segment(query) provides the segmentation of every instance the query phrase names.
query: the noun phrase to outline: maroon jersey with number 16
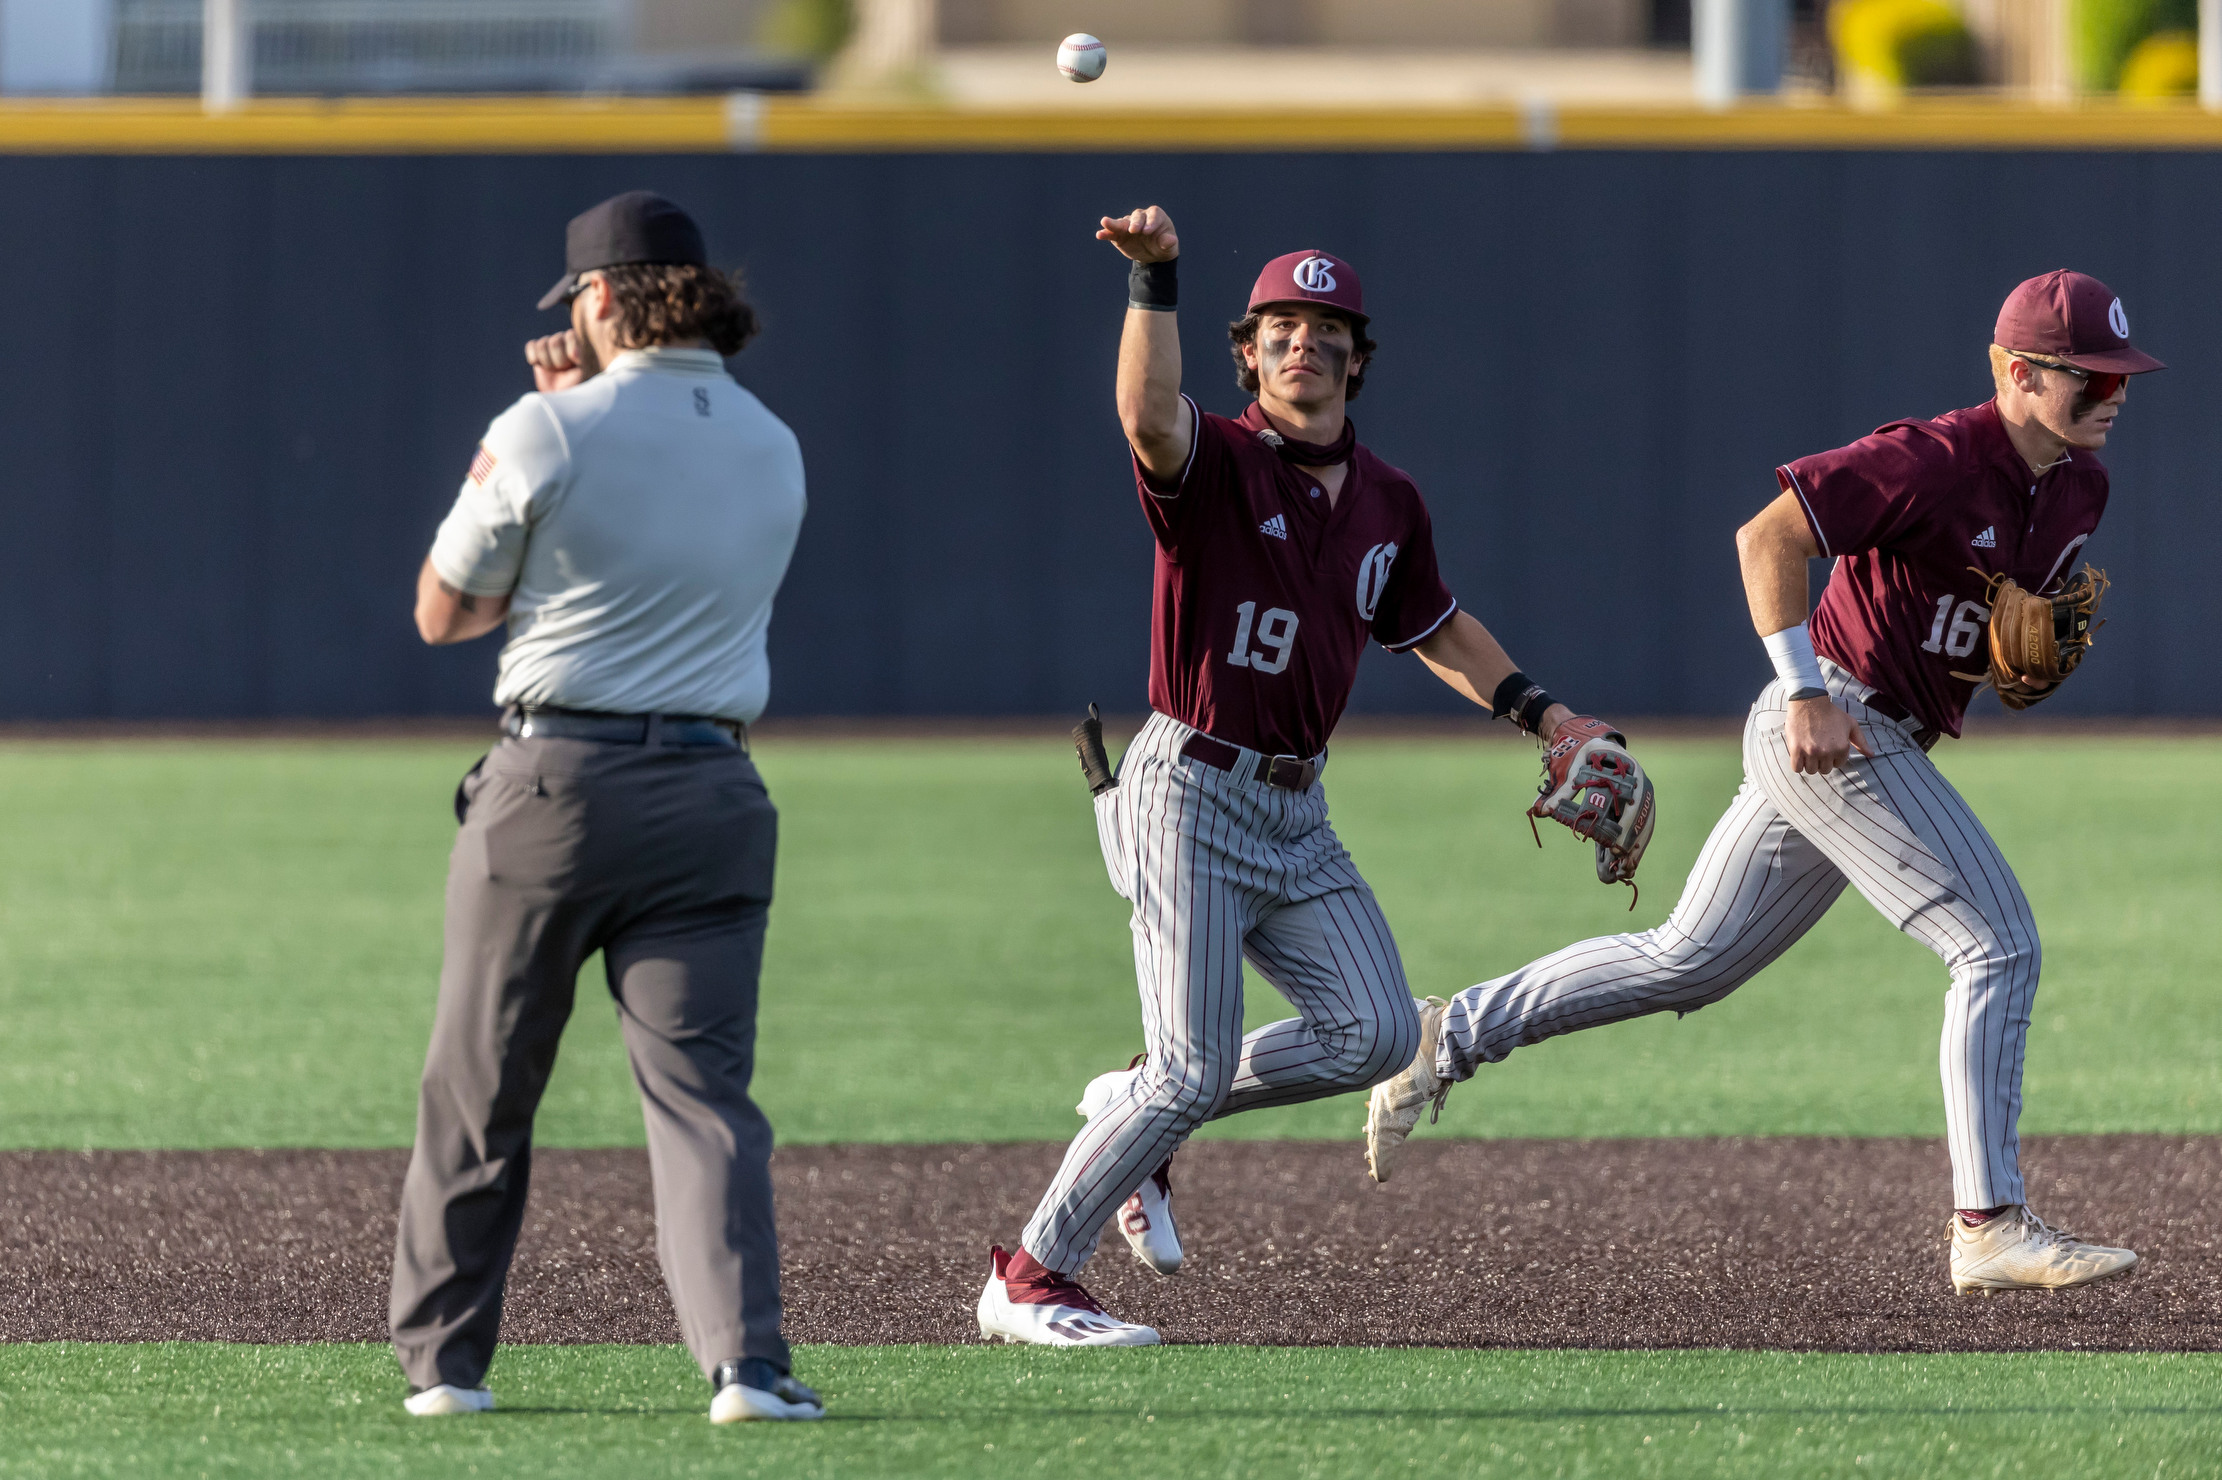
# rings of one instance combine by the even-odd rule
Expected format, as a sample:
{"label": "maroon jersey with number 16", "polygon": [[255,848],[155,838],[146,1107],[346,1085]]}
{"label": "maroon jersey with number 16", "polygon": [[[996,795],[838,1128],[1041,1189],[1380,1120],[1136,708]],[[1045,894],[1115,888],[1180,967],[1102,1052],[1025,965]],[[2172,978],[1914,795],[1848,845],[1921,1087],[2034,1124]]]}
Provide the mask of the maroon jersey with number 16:
{"label": "maroon jersey with number 16", "polygon": [[1840,558],[1808,625],[1817,652],[1893,698],[1929,729],[1957,737],[1976,680],[1988,667],[1987,580],[2001,572],[2032,592],[2054,592],[2080,566],[2076,557],[2099,523],[2108,501],[2108,474],[2095,455],[2078,449],[2038,477],[2014,449],[1993,402],[1923,421],[1895,422],[1845,447],[1797,460],[1776,470],[1781,488],[1798,496],[1822,554]]}
{"label": "maroon jersey with number 16", "polygon": [[1406,651],[1441,628],[1458,607],[1439,576],[1428,512],[1411,478],[1358,445],[1333,508],[1319,485],[1260,438],[1271,428],[1254,402],[1238,421],[1199,412],[1191,400],[1196,432],[1189,464],[1171,487],[1155,487],[1136,464],[1142,504],[1156,539],[1149,698],[1154,709],[1223,740],[1269,754],[1311,757],[1322,751],[1349,698],[1367,642]]}

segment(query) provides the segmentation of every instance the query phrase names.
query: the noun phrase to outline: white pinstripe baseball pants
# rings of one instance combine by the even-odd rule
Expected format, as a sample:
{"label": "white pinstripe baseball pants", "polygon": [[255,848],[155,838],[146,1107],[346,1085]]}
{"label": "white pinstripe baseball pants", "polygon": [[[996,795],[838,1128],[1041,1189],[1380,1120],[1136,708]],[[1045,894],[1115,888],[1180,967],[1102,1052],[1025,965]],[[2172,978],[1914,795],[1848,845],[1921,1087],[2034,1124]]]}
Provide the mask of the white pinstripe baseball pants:
{"label": "white pinstripe baseball pants", "polygon": [[1791,771],[1784,739],[1785,703],[1779,681],[1762,690],[1744,731],[1745,782],[1703,849],[1670,920],[1652,931],[1583,941],[1457,996],[1442,1026],[1437,1068],[1457,1080],[1521,1047],[1564,1033],[1665,1010],[1687,1012],[1721,999],[1765,968],[1810,929],[1850,883],[1898,928],[1938,953],[1951,972],[1939,1053],[1956,1208],[1989,1208],[2024,1201],[2017,1132],[2025,1040],[2041,965],[2039,938],[2029,904],[1996,845],[1960,795],[1910,737],[1912,723],[1891,720],[1860,702],[1870,691],[1832,664],[1822,665],[1831,693],[1861,724],[1877,754],[1821,777]]}
{"label": "white pinstripe baseball pants", "polygon": [[[1363,1089],[1398,1072],[1419,1048],[1419,1023],[1395,946],[1373,896],[1331,829],[1320,784],[1303,793],[1246,781],[1178,754],[1193,729],[1154,714],[1121,759],[1120,785],[1097,799],[1099,838],[1114,887],[1135,906],[1131,921],[1147,1055],[1126,1096],[1092,1118],[1073,1143],[1021,1238],[1024,1248],[1051,1270],[1074,1276],[1092,1256],[1104,1223],[1199,1124],[1224,1115]],[[1244,958],[1296,1008],[1300,1015],[1242,1035]]]}

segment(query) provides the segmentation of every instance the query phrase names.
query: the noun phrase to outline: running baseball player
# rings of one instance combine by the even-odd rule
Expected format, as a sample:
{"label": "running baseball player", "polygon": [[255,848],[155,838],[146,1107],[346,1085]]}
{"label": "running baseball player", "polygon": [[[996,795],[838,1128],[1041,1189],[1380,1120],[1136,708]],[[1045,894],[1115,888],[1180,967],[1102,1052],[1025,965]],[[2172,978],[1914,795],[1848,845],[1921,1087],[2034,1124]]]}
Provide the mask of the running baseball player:
{"label": "running baseball player", "polygon": [[[1145,516],[1156,539],[1149,719],[1095,800],[1102,851],[1114,887],[1129,900],[1147,1053],[1132,1067],[1094,1080],[1080,1106],[1087,1119],[1013,1253],[997,1247],[976,1314],[984,1337],[1060,1346],[1154,1345],[1155,1330],[1113,1318],[1076,1282],[1115,1210],[1138,1257],[1166,1274],[1182,1259],[1169,1201],[1168,1159],[1200,1123],[1223,1115],[1362,1089],[1396,1072],[1420,1044],[1420,1025],[1395,946],[1373,896],[1331,829],[1319,773],[1366,643],[1417,653],[1452,688],[1595,764],[1614,766],[1627,754],[1599,721],[1576,717],[1524,677],[1479,622],[1461,610],[1439,576],[1428,513],[1412,480],[1361,446],[1344,407],[1359,392],[1374,349],[1358,276],[1346,260],[1309,250],[1267,263],[1231,336],[1238,382],[1257,399],[1237,420],[1204,414],[1183,393],[1175,308],[1179,242],[1170,217],[1155,205],[1102,223],[1097,233],[1133,262],[1116,389]],[[1242,964],[1245,957],[1299,1013],[1243,1036]]]}
{"label": "running baseball player", "polygon": [[[1422,1010],[1422,1050],[1408,1070],[1374,1089],[1365,1124],[1371,1173],[1386,1181],[1423,1105],[1514,1049],[1564,1033],[1661,1011],[1688,1012],[1722,999],[1774,961],[1818,921],[1850,884],[1900,929],[1938,953],[1950,971],[1940,1056],[1953,1183],[1950,1274],[1959,1293],[2078,1285],[2130,1270],[2135,1253],[2076,1241],[2029,1210],[2017,1152],[2024,1045],[2042,958],[2032,910],[1995,842],[1927,754],[1941,736],[1958,736],[1968,701],[1987,684],[2013,709],[2045,699],[2081,657],[2104,578],[2076,565],[2108,502],[2108,474],[2099,459],[2134,375],[2164,367],[2132,345],[2121,300],[2095,278],[2060,270],[2019,284],[2000,311],[1990,352],[1996,398],[1931,420],[1895,422],[1852,444],[1777,468],[1780,496],[1737,534],[1747,598],[1777,674],[1753,705],[1744,734],[1744,784],[1705,845],[1669,922],[1651,931],[1584,941]],[[1820,603],[1807,615],[1806,560],[1837,558]]]}

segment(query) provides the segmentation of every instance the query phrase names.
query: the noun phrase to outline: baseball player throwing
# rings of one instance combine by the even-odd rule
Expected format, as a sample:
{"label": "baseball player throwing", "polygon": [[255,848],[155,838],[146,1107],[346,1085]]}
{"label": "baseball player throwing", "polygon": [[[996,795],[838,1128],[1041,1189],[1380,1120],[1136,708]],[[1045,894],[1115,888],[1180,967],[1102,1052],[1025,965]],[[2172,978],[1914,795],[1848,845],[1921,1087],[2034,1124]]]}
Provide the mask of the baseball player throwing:
{"label": "baseball player throwing", "polygon": [[[1344,404],[1359,392],[1373,350],[1358,275],[1343,258],[1297,251],[1267,263],[1231,336],[1239,383],[1257,399],[1237,420],[1204,414],[1183,394],[1174,307],[1178,240],[1168,215],[1155,206],[1102,222],[1097,235],[1133,261],[1116,394],[1156,550],[1149,693],[1154,712],[1096,798],[1100,842],[1113,885],[1129,901],[1147,1052],[1136,1065],[1092,1082],[1080,1107],[1087,1119],[1012,1254],[996,1247],[977,1313],[983,1336],[1068,1347],[1155,1344],[1156,1331],[1112,1318],[1076,1281],[1113,1212],[1143,1262],[1171,1274],[1182,1258],[1169,1207],[1168,1158],[1199,1124],[1216,1117],[1361,1089],[1395,1073],[1420,1045],[1420,1025],[1393,941],[1373,896],[1330,827],[1319,772],[1367,642],[1414,652],[1458,692],[1588,756],[1625,757],[1597,721],[1577,718],[1521,675],[1481,624],[1461,610],[1439,576],[1428,513],[1412,480],[1359,445]],[[1242,965],[1246,957],[1299,1014],[1243,1036]]]}
{"label": "baseball player throwing", "polygon": [[[1886,426],[1853,444],[1779,467],[1780,495],[1737,535],[1747,598],[1778,674],[1749,711],[1743,786],[1705,845],[1671,919],[1653,931],[1584,941],[1423,1010],[1423,1049],[1409,1069],[1374,1090],[1365,1125],[1372,1174],[1385,1181],[1424,1104],[1516,1048],[1567,1032],[1661,1011],[1688,1012],[1725,997],[1782,954],[1852,885],[1897,927],[1937,952],[1951,972],[1940,1055],[1956,1215],[1951,1221],[1951,1279],[1960,1293],[2082,1284],[2132,1269],[2133,1252],[2083,1243],[2049,1227],[2026,1205],[2017,1134],[2025,1038],[2040,970],[2039,937],[2029,904],[1991,836],[1926,754],[1942,735],[1958,736],[1967,703],[1987,683],[2014,709],[2043,700],[2079,659],[2105,579],[2076,565],[2108,502],[2108,474],[2098,459],[2134,375],[2164,367],[2131,345],[2121,300],[2094,278],[2060,270],[2020,284],[2000,311],[1990,355],[1997,396],[1981,406]],[[1806,560],[1837,557],[1821,601],[1807,616]]]}

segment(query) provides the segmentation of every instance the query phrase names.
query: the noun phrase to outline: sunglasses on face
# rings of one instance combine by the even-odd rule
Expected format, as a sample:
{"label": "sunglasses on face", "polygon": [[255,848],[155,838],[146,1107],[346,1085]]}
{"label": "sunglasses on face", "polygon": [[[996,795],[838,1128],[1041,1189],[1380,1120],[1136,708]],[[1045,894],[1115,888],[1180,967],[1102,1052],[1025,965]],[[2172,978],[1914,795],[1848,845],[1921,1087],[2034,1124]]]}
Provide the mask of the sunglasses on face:
{"label": "sunglasses on face", "polygon": [[2090,406],[2111,400],[2129,378],[2127,374],[2089,371],[2060,362],[2035,357],[2026,353],[2009,351],[2014,357],[2039,368],[2061,372],[2083,382],[2083,389],[2079,399]]}

